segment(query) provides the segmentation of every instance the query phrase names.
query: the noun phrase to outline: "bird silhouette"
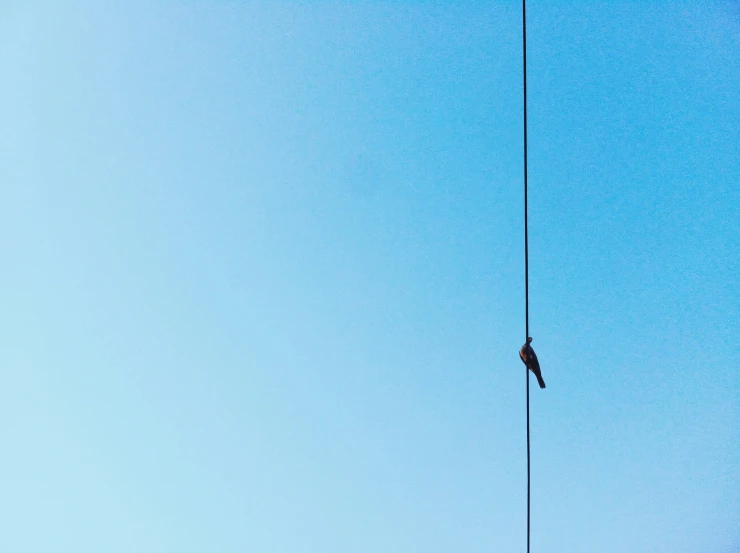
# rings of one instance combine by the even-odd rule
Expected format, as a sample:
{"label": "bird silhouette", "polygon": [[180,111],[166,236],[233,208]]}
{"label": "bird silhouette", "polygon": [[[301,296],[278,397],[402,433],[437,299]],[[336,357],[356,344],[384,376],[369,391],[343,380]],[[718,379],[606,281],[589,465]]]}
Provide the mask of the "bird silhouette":
{"label": "bird silhouette", "polygon": [[536,355],[530,344],[533,338],[529,337],[527,339],[527,343],[522,346],[519,352],[520,357],[523,363],[533,372],[537,379],[540,388],[544,389],[546,386],[541,374],[540,366]]}

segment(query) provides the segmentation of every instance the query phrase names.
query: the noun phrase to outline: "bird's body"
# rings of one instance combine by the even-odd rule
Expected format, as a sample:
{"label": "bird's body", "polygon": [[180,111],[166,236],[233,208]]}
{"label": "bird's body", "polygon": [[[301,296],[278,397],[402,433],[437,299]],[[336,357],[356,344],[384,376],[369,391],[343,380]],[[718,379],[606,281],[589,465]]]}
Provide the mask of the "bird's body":
{"label": "bird's body", "polygon": [[527,339],[527,343],[520,348],[519,354],[522,361],[534,374],[537,379],[540,388],[544,389],[546,386],[541,374],[540,366],[536,355],[530,344],[533,338],[529,337]]}

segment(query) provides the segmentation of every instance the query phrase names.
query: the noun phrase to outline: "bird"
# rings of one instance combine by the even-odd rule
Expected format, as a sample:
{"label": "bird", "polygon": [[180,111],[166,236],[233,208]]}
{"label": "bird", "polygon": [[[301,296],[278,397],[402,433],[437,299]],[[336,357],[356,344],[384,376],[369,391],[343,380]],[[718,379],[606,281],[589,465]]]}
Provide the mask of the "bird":
{"label": "bird", "polygon": [[519,355],[523,363],[533,372],[537,379],[540,388],[544,389],[546,386],[541,374],[540,366],[536,355],[530,344],[532,341],[532,337],[527,337],[527,342],[520,348]]}

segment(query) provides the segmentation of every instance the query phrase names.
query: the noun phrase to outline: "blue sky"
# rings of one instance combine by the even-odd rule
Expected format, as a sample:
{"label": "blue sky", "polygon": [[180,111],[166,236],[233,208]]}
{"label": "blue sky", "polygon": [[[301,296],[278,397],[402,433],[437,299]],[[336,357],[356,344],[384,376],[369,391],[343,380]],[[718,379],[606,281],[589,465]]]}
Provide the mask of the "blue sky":
{"label": "blue sky", "polygon": [[[0,6],[0,276],[2,488],[0,550],[16,552],[443,552],[524,551],[526,514],[524,373],[516,352],[524,340],[522,201],[521,17],[518,3],[452,3],[24,2],[10,0]],[[740,345],[740,6],[734,2],[542,2],[528,5],[531,332],[548,388],[532,390],[532,551],[729,553],[740,551]]]}

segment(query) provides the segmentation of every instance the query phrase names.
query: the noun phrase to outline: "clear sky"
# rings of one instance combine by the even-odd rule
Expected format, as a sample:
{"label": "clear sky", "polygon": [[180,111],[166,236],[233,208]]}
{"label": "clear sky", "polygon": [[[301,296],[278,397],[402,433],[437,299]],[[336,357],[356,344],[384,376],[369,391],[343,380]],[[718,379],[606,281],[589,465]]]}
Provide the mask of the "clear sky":
{"label": "clear sky", "polygon": [[[516,352],[524,340],[522,173],[521,6],[517,1],[481,4],[340,2],[250,3],[231,1],[5,2],[0,3],[0,438],[0,550],[12,553],[206,553],[440,553],[525,551],[526,519],[525,372]],[[530,262],[531,330],[548,389],[532,388],[532,551],[564,553],[737,553],[740,549],[740,4],[735,1],[588,2],[531,0],[528,11],[530,108]]]}

